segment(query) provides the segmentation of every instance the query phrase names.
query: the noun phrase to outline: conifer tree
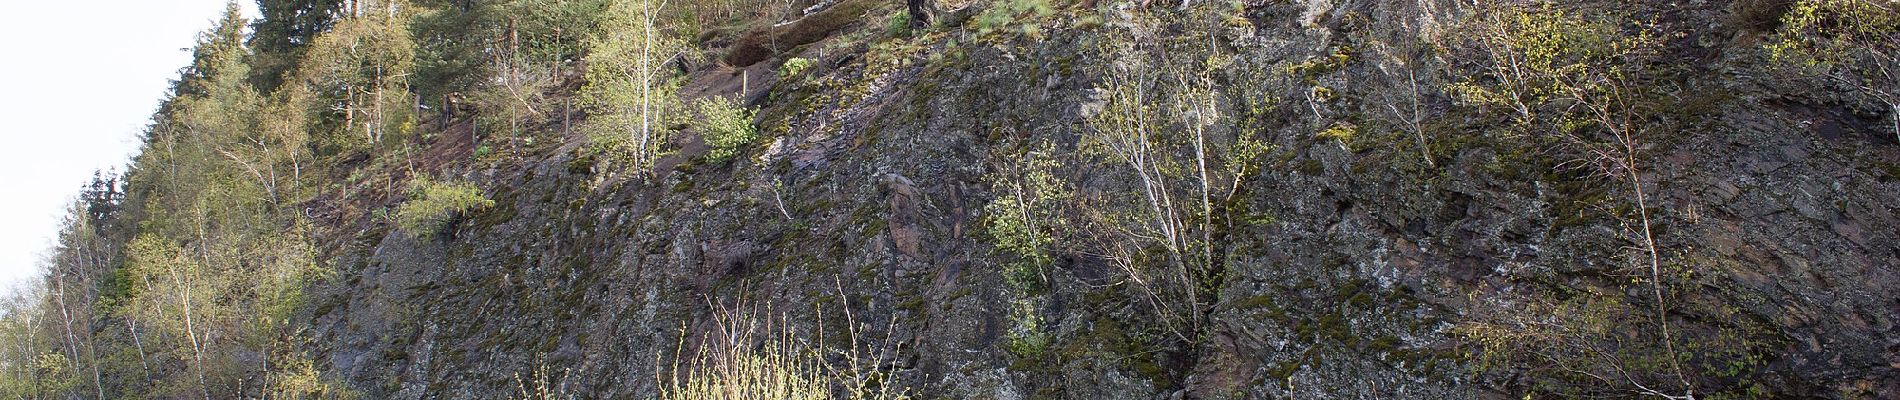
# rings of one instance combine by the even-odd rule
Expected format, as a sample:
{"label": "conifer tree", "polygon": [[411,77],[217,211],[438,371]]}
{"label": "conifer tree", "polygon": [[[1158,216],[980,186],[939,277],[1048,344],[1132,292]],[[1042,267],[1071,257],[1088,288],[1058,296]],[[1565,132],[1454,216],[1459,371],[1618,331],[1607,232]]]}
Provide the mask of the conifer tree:
{"label": "conifer tree", "polygon": [[283,75],[291,70],[303,56],[304,49],[317,35],[331,27],[343,5],[343,0],[256,0],[261,17],[253,26],[255,32],[250,44],[258,53],[252,78],[260,90],[272,90],[282,82]]}

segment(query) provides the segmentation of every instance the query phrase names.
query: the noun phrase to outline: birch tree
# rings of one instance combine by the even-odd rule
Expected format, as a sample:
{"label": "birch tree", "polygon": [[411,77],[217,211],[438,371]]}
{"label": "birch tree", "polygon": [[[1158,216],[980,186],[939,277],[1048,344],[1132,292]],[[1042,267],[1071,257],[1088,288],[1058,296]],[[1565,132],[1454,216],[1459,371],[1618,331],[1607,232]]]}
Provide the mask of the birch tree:
{"label": "birch tree", "polygon": [[[1630,266],[1642,276],[1631,281],[1644,283],[1654,324],[1653,339],[1659,348],[1658,371],[1642,371],[1618,357],[1585,356],[1564,367],[1596,377],[1611,389],[1670,399],[1693,399],[1696,388],[1677,348],[1678,334],[1672,329],[1661,251],[1654,230],[1649,198],[1652,191],[1644,152],[1655,129],[1658,83],[1644,68],[1660,56],[1661,39],[1650,25],[1613,15],[1576,12],[1549,5],[1501,5],[1480,9],[1466,24],[1462,48],[1476,52],[1483,71],[1451,87],[1466,105],[1510,108],[1515,136],[1538,144],[1560,158],[1557,168],[1585,171],[1623,186],[1634,215],[1624,222],[1626,239],[1634,243]],[[1558,353],[1595,344],[1578,341],[1537,344]],[[1587,372],[1592,368],[1608,370],[1600,373]]]}
{"label": "birch tree", "polygon": [[600,20],[600,32],[590,43],[585,78],[588,83],[579,94],[590,115],[588,130],[592,139],[600,149],[616,156],[626,170],[639,174],[647,174],[672,139],[666,126],[670,110],[680,109],[674,95],[679,83],[664,63],[682,51],[683,44],[663,31],[659,17],[668,0],[614,0]]}
{"label": "birch tree", "polygon": [[297,72],[298,82],[306,92],[310,111],[331,116],[330,129],[320,129],[327,143],[341,149],[379,146],[390,133],[403,134],[410,132],[414,125],[408,82],[415,63],[415,44],[406,30],[411,10],[403,0],[365,0],[348,2],[343,8],[344,15],[331,30],[317,36],[309,46]]}

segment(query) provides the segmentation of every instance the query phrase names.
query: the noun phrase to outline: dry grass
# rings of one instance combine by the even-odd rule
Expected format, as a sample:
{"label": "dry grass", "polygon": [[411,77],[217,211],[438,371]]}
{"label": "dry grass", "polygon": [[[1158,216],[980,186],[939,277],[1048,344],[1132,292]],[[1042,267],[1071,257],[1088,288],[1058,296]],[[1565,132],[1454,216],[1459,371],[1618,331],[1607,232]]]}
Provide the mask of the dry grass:
{"label": "dry grass", "polygon": [[770,324],[771,318],[757,319],[746,313],[724,308],[715,313],[716,329],[704,335],[693,357],[688,360],[683,339],[670,376],[660,376],[661,400],[691,400],[714,399],[746,400],[755,399],[818,400],[829,398],[829,389],[817,361],[797,344],[787,331]]}
{"label": "dry grass", "polygon": [[[850,348],[842,351],[824,349],[810,343],[824,343],[822,330],[814,342],[802,341],[793,334],[783,315],[775,316],[768,310],[748,310],[742,305],[737,307],[716,306],[713,318],[715,327],[701,336],[696,348],[688,352],[686,339],[682,338],[670,373],[658,376],[661,400],[818,400],[835,398],[858,400],[902,400],[910,398],[883,367],[896,358],[901,346],[890,339],[874,346],[865,336],[868,326],[861,326],[845,306]],[[843,360],[837,364],[825,362],[829,354]],[[894,317],[887,329],[896,326]]]}

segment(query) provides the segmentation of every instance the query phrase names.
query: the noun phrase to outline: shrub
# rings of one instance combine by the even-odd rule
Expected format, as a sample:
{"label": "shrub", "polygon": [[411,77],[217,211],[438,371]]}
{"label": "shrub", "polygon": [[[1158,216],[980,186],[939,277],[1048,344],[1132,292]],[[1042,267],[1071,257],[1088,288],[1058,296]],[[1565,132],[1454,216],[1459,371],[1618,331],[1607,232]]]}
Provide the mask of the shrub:
{"label": "shrub", "polygon": [[1879,101],[1888,106],[1892,130],[1896,140],[1900,140],[1900,3],[1865,0],[1802,0],[1793,5],[1781,20],[1781,30],[1774,35],[1766,48],[1774,58],[1788,64],[1807,68],[1811,72],[1850,88],[1856,93]]}
{"label": "shrub", "polygon": [[815,64],[814,60],[800,57],[794,57],[786,61],[779,69],[778,74],[781,78],[791,77],[799,74],[807,70]]}
{"label": "shrub", "polygon": [[911,15],[907,12],[899,12],[894,14],[886,21],[885,32],[886,36],[897,38],[902,38],[910,36]]}
{"label": "shrub", "polygon": [[752,123],[755,110],[740,105],[731,99],[723,97],[714,97],[697,102],[703,121],[702,129],[704,141],[711,149],[707,156],[711,160],[717,162],[726,160],[738,154],[743,147],[756,141],[758,137],[756,128]]}
{"label": "shrub", "polygon": [[297,398],[356,399],[362,396],[338,383],[321,377],[311,361],[299,358],[279,363],[277,368],[281,370],[271,372],[271,383],[265,388],[272,397],[281,398]]}
{"label": "shrub", "polygon": [[985,208],[987,234],[993,239],[996,247],[1001,252],[1018,256],[1019,260],[1005,264],[1005,277],[1012,287],[1026,294],[1034,294],[1044,288],[1044,269],[1053,263],[1057,228],[1065,224],[1059,209],[1060,205],[1073,196],[1072,190],[1053,172],[1060,162],[1044,151],[1031,151],[1022,161],[1004,167],[993,183],[999,194]]}
{"label": "shrub", "polygon": [[1349,144],[1358,132],[1357,126],[1353,124],[1345,122],[1340,122],[1333,125],[1317,134],[1318,138],[1329,139],[1335,139],[1344,144]]}
{"label": "shrub", "polygon": [[1653,33],[1638,23],[1612,15],[1597,15],[1571,12],[1552,6],[1531,7],[1499,6],[1476,15],[1467,23],[1458,47],[1469,51],[1467,57],[1479,61],[1480,71],[1447,88],[1462,104],[1510,109],[1519,128],[1533,126],[1559,126],[1591,115],[1577,103],[1590,103],[1594,100],[1635,95],[1633,85],[1620,85],[1641,77],[1641,67],[1656,55],[1661,43]]}
{"label": "shrub", "polygon": [[397,223],[402,230],[416,237],[428,237],[443,230],[456,218],[465,213],[492,207],[495,202],[484,197],[475,185],[464,182],[451,183],[434,181],[424,177],[419,177],[412,181],[410,199],[397,209]]}
{"label": "shrub", "polygon": [[[1851,64],[1862,62],[1892,61],[1896,57],[1890,53],[1900,46],[1892,41],[1900,37],[1900,10],[1895,9],[1896,5],[1873,1],[1851,0],[1804,0],[1792,5],[1781,17],[1782,30],[1777,33],[1767,47],[1776,58],[1813,65],[1826,64]],[[1877,68],[1892,68],[1887,65],[1872,65]]]}
{"label": "shrub", "polygon": [[1028,359],[1040,358],[1053,342],[1053,337],[1047,330],[1044,320],[1036,311],[1033,303],[1026,299],[1017,299],[1012,307],[1011,318],[1014,322],[1014,326],[1009,330],[1007,347],[1008,351],[1020,357]]}

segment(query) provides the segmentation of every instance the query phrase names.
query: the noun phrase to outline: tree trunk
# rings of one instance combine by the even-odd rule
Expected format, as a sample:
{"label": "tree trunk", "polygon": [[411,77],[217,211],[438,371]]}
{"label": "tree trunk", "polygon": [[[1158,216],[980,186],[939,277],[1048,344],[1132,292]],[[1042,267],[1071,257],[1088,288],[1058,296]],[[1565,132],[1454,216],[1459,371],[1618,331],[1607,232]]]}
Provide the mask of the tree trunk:
{"label": "tree trunk", "polygon": [[133,322],[133,318],[124,318],[125,323],[132,338],[139,356],[142,370],[147,380],[151,380],[150,367],[146,352],[143,347],[141,338]]}
{"label": "tree trunk", "polygon": [[906,0],[907,11],[909,15],[909,27],[913,29],[924,29],[930,26],[935,12],[934,7],[930,0]]}
{"label": "tree trunk", "polygon": [[[59,274],[54,277],[53,295],[61,316],[71,360],[76,367],[80,361],[81,353],[79,349],[77,336],[72,326],[74,318],[66,300],[63,274]],[[99,397],[103,400],[104,394],[100,382],[100,376],[97,369],[96,359],[91,364],[94,375],[94,385]]]}
{"label": "tree trunk", "polygon": [[1890,103],[1889,105],[1891,110],[1890,115],[1890,119],[1892,123],[1895,136],[1896,142],[1900,142],[1900,103]]}
{"label": "tree trunk", "polygon": [[175,283],[181,292],[182,296],[181,305],[182,312],[188,337],[192,346],[196,377],[200,385],[201,391],[206,400],[211,400],[207,381],[204,375],[203,346],[199,340],[195,327],[192,315],[191,294],[190,286],[185,284],[175,266],[171,266],[170,271]]}
{"label": "tree trunk", "polygon": [[646,168],[647,143],[651,139],[650,120],[650,99],[653,74],[650,67],[650,55],[653,39],[653,32],[651,0],[642,0],[642,6],[643,40],[640,52],[638,67],[640,71],[641,85],[641,125],[636,142],[634,165],[636,172]]}

